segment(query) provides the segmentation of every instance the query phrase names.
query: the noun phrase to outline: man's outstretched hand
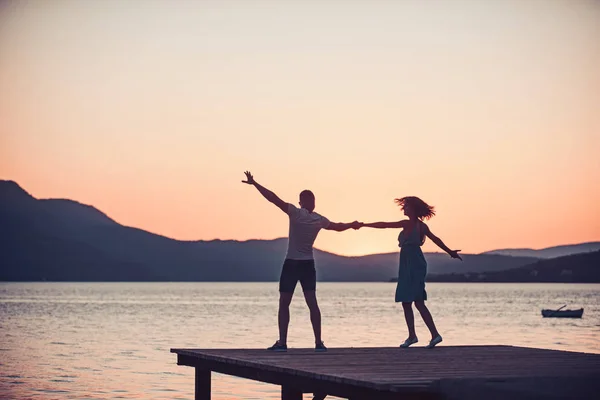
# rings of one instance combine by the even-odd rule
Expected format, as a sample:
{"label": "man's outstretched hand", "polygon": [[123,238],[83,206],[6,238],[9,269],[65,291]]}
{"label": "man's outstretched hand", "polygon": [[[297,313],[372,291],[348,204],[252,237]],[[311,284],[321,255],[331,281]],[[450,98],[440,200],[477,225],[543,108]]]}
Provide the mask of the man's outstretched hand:
{"label": "man's outstretched hand", "polygon": [[245,171],[247,172],[244,172],[246,176],[247,180],[241,182],[246,184],[253,185],[255,183],[254,179],[252,175],[249,171]]}

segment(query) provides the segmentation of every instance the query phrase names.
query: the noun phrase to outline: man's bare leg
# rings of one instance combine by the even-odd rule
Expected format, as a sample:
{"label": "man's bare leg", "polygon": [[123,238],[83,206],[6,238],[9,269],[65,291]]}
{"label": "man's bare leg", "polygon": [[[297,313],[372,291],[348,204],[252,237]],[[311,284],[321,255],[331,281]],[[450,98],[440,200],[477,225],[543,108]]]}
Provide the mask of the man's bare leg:
{"label": "man's bare leg", "polygon": [[316,291],[312,290],[310,291],[305,291],[304,295],[306,303],[310,311],[310,317],[313,329],[316,344],[320,344],[322,340],[321,339],[321,313],[318,304],[316,296]]}
{"label": "man's bare leg", "polygon": [[279,343],[282,345],[287,345],[287,339],[288,329],[290,318],[290,313],[289,308],[293,295],[293,293],[280,292],[279,307],[278,315],[279,337]]}

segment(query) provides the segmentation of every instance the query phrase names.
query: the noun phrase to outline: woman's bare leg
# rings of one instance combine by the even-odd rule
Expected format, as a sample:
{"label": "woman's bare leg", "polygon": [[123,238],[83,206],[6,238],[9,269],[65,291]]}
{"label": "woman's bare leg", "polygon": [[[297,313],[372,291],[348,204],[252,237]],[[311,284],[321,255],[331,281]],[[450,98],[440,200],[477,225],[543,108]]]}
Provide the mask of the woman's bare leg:
{"label": "woman's bare leg", "polygon": [[416,338],[416,334],[414,324],[414,315],[412,307],[412,302],[402,302],[402,305],[404,310],[404,314],[409,333],[409,339],[413,339]]}
{"label": "woman's bare leg", "polygon": [[437,330],[432,316],[430,312],[426,306],[424,301],[415,301],[415,305],[422,317],[425,323],[429,329],[433,339],[440,335]]}

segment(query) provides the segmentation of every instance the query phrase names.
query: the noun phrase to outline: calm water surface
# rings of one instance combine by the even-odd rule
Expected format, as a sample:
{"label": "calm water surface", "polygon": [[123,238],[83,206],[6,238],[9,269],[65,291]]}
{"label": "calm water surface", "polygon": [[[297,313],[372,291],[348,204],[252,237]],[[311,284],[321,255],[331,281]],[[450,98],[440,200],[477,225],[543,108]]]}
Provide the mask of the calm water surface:
{"label": "calm water surface", "polygon": [[[156,399],[192,399],[194,385],[193,368],[176,366],[176,355],[168,353],[171,347],[217,348],[263,348],[272,344],[277,337],[277,283],[0,283],[0,398],[83,399],[151,398]],[[443,345],[500,344],[600,353],[600,285],[550,284],[480,284],[432,283],[427,286],[430,299],[428,305],[444,338]],[[406,331],[400,306],[393,302],[395,285],[391,283],[319,283],[318,291],[323,317],[323,337],[328,347],[368,346],[397,346],[406,338]],[[213,399],[279,399],[279,387],[221,375],[213,375]],[[308,313],[298,288],[292,306],[289,342],[290,347],[310,347],[313,341]],[[568,303],[570,308],[585,307],[583,319],[542,319],[540,308],[558,307]],[[417,331],[423,344],[428,341],[428,332],[417,315]]]}

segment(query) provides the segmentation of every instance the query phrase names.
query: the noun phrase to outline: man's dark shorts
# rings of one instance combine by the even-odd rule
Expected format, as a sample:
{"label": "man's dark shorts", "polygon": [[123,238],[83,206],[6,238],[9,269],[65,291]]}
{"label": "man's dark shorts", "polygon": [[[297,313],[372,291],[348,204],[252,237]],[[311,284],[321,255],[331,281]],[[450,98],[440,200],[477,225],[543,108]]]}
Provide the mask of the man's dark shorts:
{"label": "man's dark shorts", "polygon": [[298,260],[286,259],[284,262],[281,273],[279,284],[279,291],[285,293],[293,293],[298,281],[300,281],[302,288],[304,292],[316,290],[316,273],[314,260]]}

